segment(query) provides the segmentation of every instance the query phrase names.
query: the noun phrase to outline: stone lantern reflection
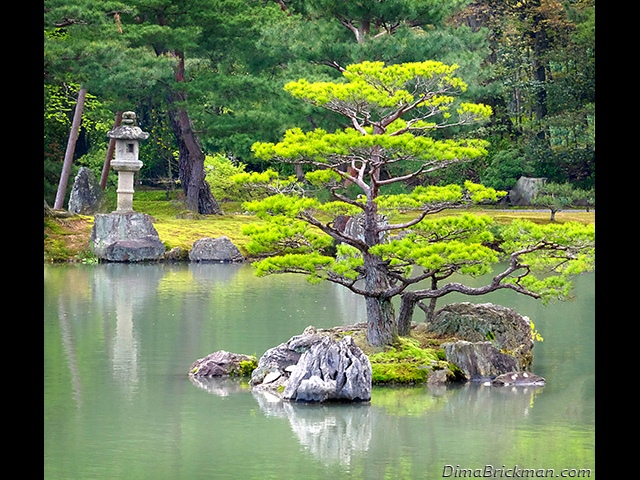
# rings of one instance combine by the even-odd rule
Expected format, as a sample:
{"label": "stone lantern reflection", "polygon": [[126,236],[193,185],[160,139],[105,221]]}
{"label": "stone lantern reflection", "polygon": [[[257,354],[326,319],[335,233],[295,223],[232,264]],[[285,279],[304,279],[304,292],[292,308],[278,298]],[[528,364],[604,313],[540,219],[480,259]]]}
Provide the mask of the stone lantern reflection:
{"label": "stone lantern reflection", "polygon": [[121,125],[109,131],[106,136],[115,140],[115,159],[111,162],[111,166],[118,174],[117,201],[117,213],[133,212],[134,177],[135,173],[139,171],[144,163],[138,159],[139,145],[139,140],[146,140],[149,136],[148,132],[143,132],[136,124],[136,113],[129,111],[122,114],[122,118]]}

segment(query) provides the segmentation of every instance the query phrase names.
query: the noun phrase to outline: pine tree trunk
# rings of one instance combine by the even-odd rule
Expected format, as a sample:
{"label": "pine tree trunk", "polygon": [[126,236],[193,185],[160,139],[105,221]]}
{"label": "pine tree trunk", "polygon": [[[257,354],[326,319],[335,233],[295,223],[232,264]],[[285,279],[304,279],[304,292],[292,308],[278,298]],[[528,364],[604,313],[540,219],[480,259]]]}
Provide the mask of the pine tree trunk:
{"label": "pine tree trunk", "polygon": [[169,111],[170,122],[177,142],[179,153],[179,177],[186,199],[186,206],[189,210],[202,214],[222,214],[221,208],[211,192],[210,188],[205,179],[204,160],[204,153],[198,139],[193,131],[187,112],[183,109]]}
{"label": "pine tree trunk", "polygon": [[[545,19],[538,15],[534,15],[533,20],[534,37],[532,67],[533,67],[533,77],[538,86],[535,96],[535,101],[534,110],[536,119],[540,125],[548,115],[547,98],[547,61],[545,58],[549,49],[549,39],[544,25]],[[536,137],[548,148],[549,146],[549,127],[541,125]]]}
{"label": "pine tree trunk", "polygon": [[[175,108],[169,108],[169,114],[170,122],[178,145],[179,153],[179,178],[186,197],[186,206],[189,210],[202,214],[221,214],[222,210],[213,195],[208,184],[205,179],[204,161],[205,157],[201,144],[192,127],[191,121],[185,108],[181,106],[186,100],[186,93],[178,91],[174,93],[173,97],[170,101]],[[174,52],[179,60],[175,75],[177,83],[184,82],[184,57],[183,52]]]}
{"label": "pine tree trunk", "polygon": [[431,322],[434,319],[437,301],[437,298],[434,298],[430,299],[429,304],[426,306],[422,303],[419,304],[421,308],[425,313],[425,323]]}
{"label": "pine tree trunk", "polygon": [[417,301],[412,292],[406,292],[401,295],[401,303],[397,321],[398,335],[403,336],[407,336],[410,334],[411,324],[415,307]]}
{"label": "pine tree trunk", "polygon": [[[433,298],[429,299],[429,303],[425,305],[417,294],[409,291],[403,293],[401,296],[401,302],[400,311],[398,315],[398,334],[402,336],[406,336],[410,334],[412,320],[416,304],[425,314],[425,322],[428,323],[433,319],[435,312],[438,298]],[[436,290],[438,285],[437,279],[433,278],[431,280],[431,290]]]}
{"label": "pine tree trunk", "polygon": [[[370,345],[375,346],[391,345],[397,338],[398,332],[394,307],[387,293],[390,289],[390,280],[386,263],[379,257],[366,252],[363,256],[364,264],[364,275],[365,289],[368,294],[365,298],[367,317],[367,340]],[[364,241],[369,246],[373,246],[379,243],[380,239],[378,227],[378,215],[375,201],[368,200],[364,213]],[[369,198],[375,198],[375,191]]]}
{"label": "pine tree trunk", "polygon": [[386,297],[374,297],[366,296],[365,300],[367,315],[367,340],[370,345],[376,347],[390,345],[398,338],[394,308],[390,298]]}

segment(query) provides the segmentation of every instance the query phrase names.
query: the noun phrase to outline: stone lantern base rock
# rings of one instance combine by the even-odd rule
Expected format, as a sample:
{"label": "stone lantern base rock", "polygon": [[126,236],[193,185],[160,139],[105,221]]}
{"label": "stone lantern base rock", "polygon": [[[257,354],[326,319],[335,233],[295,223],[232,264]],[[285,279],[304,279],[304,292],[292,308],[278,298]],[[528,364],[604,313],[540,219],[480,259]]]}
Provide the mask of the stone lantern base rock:
{"label": "stone lantern base rock", "polygon": [[160,240],[157,232],[153,226],[150,216],[139,212],[115,213],[107,214],[95,214],[94,224],[91,234],[91,242],[94,254],[99,259],[111,262],[130,262],[153,261],[162,259],[166,250],[164,245]]}

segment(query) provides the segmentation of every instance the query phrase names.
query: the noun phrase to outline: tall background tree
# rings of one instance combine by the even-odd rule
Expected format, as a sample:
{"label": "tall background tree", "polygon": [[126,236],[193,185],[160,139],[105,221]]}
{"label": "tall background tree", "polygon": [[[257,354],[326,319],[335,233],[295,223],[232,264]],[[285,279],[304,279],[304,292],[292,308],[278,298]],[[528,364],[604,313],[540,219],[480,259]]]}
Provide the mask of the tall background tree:
{"label": "tall background tree", "polygon": [[[275,142],[291,127],[335,129],[344,126],[340,115],[312,105],[298,103],[281,88],[285,83],[303,78],[313,81],[337,80],[346,65],[363,61],[381,61],[390,64],[431,59],[458,65],[469,86],[466,95],[493,107],[491,121],[472,135],[489,139],[488,155],[463,165],[421,176],[414,184],[444,184],[465,177],[499,189],[510,189],[520,175],[547,177],[551,181],[591,189],[595,176],[594,103],[594,0],[557,1],[553,0],[397,0],[381,2],[345,2],[333,0],[173,0],[93,3],[87,0],[46,0],[45,5],[45,196],[53,201],[79,85],[86,86],[88,94],[74,160],[97,163],[106,156],[106,135],[118,110],[135,110],[144,129],[151,132],[154,140],[141,146],[144,165],[139,177],[148,182],[178,177],[190,208],[204,212],[217,209],[202,180],[202,160],[206,154],[220,154],[247,165],[248,170],[262,171],[268,166],[250,150],[255,141]],[[436,139],[472,134],[461,126],[433,133]],[[302,174],[303,166],[279,165],[281,172]]]}
{"label": "tall background tree", "polygon": [[120,11],[127,9],[120,2],[103,2],[98,4],[81,0],[45,1],[44,29],[45,127],[45,198],[50,197],[51,183],[60,176],[61,169],[59,147],[68,134],[71,124],[72,106],[76,103],[81,84],[88,91],[74,158],[101,157],[101,162],[91,166],[99,171],[104,163],[107,146],[106,132],[113,126],[114,115],[117,111],[133,109],[155,98],[156,93],[165,90],[171,80],[172,61],[166,58],[157,59],[154,53],[148,50],[131,48],[123,33]]}
{"label": "tall background tree", "polygon": [[242,58],[241,52],[251,51],[250,46],[255,40],[253,33],[257,19],[265,10],[260,3],[235,0],[217,1],[209,0],[109,2],[97,4],[80,0],[45,2],[45,71],[52,84],[72,75],[114,110],[131,109],[143,111],[142,119],[151,119],[145,112],[166,113],[175,138],[175,146],[179,153],[179,176],[188,209],[203,213],[220,213],[220,208],[205,180],[204,157],[200,136],[208,134],[191,117],[190,109],[195,104],[201,103],[216,76],[229,74],[226,68]]}
{"label": "tall background tree", "polygon": [[[425,0],[397,0],[385,2],[353,2],[310,0],[280,0],[269,2],[276,10],[265,9],[260,16],[260,28],[255,32],[254,41],[225,74],[217,77],[208,93],[208,98],[197,110],[198,119],[211,134],[203,143],[212,151],[221,151],[249,165],[251,169],[265,169],[265,163],[251,153],[251,145],[256,141],[277,141],[287,129],[295,126],[333,129],[341,126],[342,118],[332,112],[309,105],[297,103],[281,89],[283,84],[303,78],[313,81],[338,80],[346,65],[363,61],[382,61],[388,64],[430,59],[459,64],[464,75],[471,78],[470,92],[476,88],[481,62],[486,55],[486,42],[481,32],[475,32],[467,26],[456,26],[448,22],[451,14],[468,2],[456,0],[443,1]],[[290,172],[293,166],[277,167]]]}
{"label": "tall background tree", "polygon": [[570,2],[561,2],[557,0],[533,0],[519,1],[475,0],[455,16],[455,22],[487,30],[491,52],[484,62],[490,77],[487,84],[490,95],[481,99],[495,109],[490,127],[487,131],[494,146],[480,178],[488,184],[501,188],[500,179],[510,178],[511,187],[519,175],[545,177],[550,181],[562,183],[567,181],[580,188],[593,188],[595,175],[595,5],[593,0],[578,0]]}

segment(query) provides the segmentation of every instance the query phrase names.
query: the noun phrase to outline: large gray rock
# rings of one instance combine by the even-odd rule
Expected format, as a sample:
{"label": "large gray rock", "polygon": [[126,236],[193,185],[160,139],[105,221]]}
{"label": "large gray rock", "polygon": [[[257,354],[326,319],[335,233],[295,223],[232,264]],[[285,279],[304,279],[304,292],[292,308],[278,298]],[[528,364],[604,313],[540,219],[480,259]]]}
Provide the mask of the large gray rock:
{"label": "large gray rock", "polygon": [[521,176],[518,180],[513,188],[508,193],[509,202],[515,206],[529,206],[532,198],[535,197],[540,186],[545,183],[546,178],[538,178]]}
{"label": "large gray rock", "polygon": [[533,359],[533,343],[530,320],[512,309],[502,306],[489,303],[477,304],[464,302],[445,306],[436,312],[432,321],[426,323],[426,329],[433,334],[444,337],[452,337],[470,342],[489,342],[500,351],[511,354],[516,360],[516,370],[525,370],[531,366]]}
{"label": "large gray rock", "polygon": [[303,334],[291,337],[288,341],[280,344],[266,351],[259,360],[257,368],[252,373],[250,383],[256,391],[265,391],[276,394],[278,393],[278,388],[285,385],[303,353],[309,350],[313,345],[321,340],[321,335],[316,333],[316,329],[310,326],[305,329]]}
{"label": "large gray rock", "polygon": [[203,238],[195,241],[189,254],[189,259],[193,262],[220,262],[224,263],[231,262],[243,262],[245,259],[237,247],[233,244],[229,238],[225,236],[215,238]]}
{"label": "large gray rock", "polygon": [[475,381],[482,381],[495,378],[500,375],[518,370],[517,360],[511,355],[503,353],[490,342],[477,342],[459,341],[444,344],[443,345],[447,360],[460,368],[468,380]]}
{"label": "large gray rock", "polygon": [[71,192],[68,209],[72,213],[88,215],[96,212],[101,208],[103,197],[103,193],[101,188],[92,171],[86,167],[80,167],[75,179]]}
{"label": "large gray rock", "polygon": [[99,259],[111,262],[134,262],[158,260],[162,258],[166,249],[164,245],[160,240],[157,232],[153,226],[151,217],[142,213],[129,212],[125,213],[96,214],[90,238],[94,253]]}
{"label": "large gray rock", "polygon": [[372,374],[371,365],[368,358],[349,335],[338,341],[324,335],[321,340],[304,353],[293,371],[284,391],[283,398],[287,400],[307,402],[349,401],[359,402],[369,401],[371,397]]}
{"label": "large gray rock", "polygon": [[257,368],[253,371],[250,382],[255,392],[287,400],[305,402],[319,402],[342,401],[362,402],[370,400],[372,380],[371,365],[368,358],[349,336],[342,337],[331,331],[319,331],[309,325],[301,335],[294,336],[287,341],[266,351],[259,361]]}

